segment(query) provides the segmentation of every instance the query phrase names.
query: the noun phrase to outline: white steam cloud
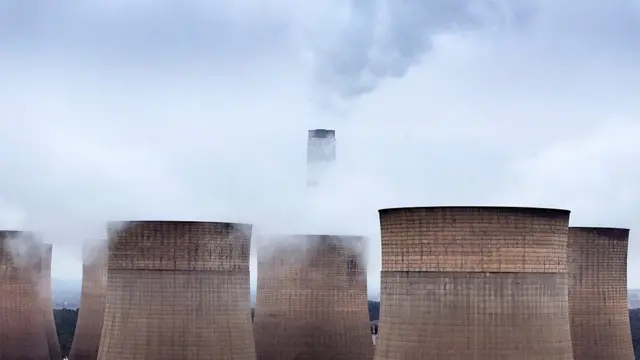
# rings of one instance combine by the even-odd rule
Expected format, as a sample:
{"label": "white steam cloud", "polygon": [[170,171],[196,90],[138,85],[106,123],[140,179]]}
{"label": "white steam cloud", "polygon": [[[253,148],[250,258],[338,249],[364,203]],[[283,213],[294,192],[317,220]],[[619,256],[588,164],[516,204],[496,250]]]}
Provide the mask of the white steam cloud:
{"label": "white steam cloud", "polygon": [[[482,28],[487,28],[496,31],[512,24],[515,18],[519,23],[526,19],[526,13],[522,3],[514,4],[503,1],[495,1],[483,0],[479,1],[463,0],[442,1],[434,0],[408,0],[404,1],[384,0],[352,0],[342,1],[335,5],[333,11],[327,11],[325,23],[333,25],[317,30],[321,33],[312,38],[317,40],[312,43],[315,57],[315,77],[320,86],[322,96],[332,95],[348,100],[373,91],[384,78],[403,78],[411,68],[419,64],[433,47],[433,37],[452,32],[464,34]],[[336,23],[336,12],[341,15]]]}
{"label": "white steam cloud", "polygon": [[40,282],[41,278],[40,272],[43,270],[43,257],[45,254],[44,246],[38,237],[31,233],[18,231],[10,231],[0,234],[0,242],[2,242],[3,252],[5,252],[3,261],[10,261],[9,267],[21,269],[21,275],[26,275],[31,277],[29,280],[36,284]]}

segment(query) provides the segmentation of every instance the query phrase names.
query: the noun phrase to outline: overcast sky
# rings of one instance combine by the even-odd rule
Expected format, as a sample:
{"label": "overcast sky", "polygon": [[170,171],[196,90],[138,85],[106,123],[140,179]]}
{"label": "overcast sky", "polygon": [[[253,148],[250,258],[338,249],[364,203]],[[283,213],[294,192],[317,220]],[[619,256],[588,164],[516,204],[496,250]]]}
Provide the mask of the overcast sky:
{"label": "overcast sky", "polygon": [[[379,207],[426,205],[505,205],[559,207],[572,210],[571,225],[630,227],[629,287],[640,287],[640,206],[640,6],[637,0],[580,1],[525,0],[521,1],[479,0],[320,0],[303,2],[288,0],[203,1],[86,0],[0,0],[0,226],[40,231],[54,246],[53,277],[80,279],[80,241],[104,237],[104,223],[109,220],[152,219],[238,221],[254,223],[257,232],[321,232],[368,235],[372,240],[369,285],[372,296],[379,292]],[[305,172],[307,129],[336,128],[338,166],[322,188],[307,194]]]}

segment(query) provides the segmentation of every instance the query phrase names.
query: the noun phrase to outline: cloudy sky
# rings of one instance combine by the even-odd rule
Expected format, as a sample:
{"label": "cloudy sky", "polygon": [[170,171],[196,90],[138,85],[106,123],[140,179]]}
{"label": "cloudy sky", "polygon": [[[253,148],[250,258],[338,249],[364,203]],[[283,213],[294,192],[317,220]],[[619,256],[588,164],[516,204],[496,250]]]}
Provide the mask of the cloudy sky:
{"label": "cloudy sky", "polygon": [[[379,237],[377,211],[380,207],[427,205],[514,205],[556,207],[572,209],[572,225],[631,227],[629,286],[640,287],[640,265],[634,259],[640,255],[640,187],[640,3],[636,0],[581,1],[521,0],[455,0],[320,0],[309,2],[286,0],[207,1],[93,0],[82,1],[0,0],[0,226],[40,231],[54,246],[53,277],[73,279],[81,278],[80,245],[82,240],[103,238],[106,220],[149,219],[239,221],[255,223],[255,231],[299,232],[304,231],[361,234],[372,237],[369,286],[372,296],[378,293]],[[321,189],[305,192],[306,130],[317,127],[337,129],[338,164]]]}

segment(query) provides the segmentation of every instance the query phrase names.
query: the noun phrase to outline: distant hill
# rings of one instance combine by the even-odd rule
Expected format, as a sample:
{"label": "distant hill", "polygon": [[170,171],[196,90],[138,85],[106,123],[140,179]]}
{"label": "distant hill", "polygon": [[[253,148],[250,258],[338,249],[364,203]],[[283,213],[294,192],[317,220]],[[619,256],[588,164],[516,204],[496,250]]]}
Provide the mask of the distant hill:
{"label": "distant hill", "polygon": [[81,280],[74,279],[70,280],[52,278],[52,290],[53,308],[65,308],[74,309],[79,307],[81,294]]}
{"label": "distant hill", "polygon": [[636,309],[640,308],[640,289],[628,289],[628,305],[629,309]]}

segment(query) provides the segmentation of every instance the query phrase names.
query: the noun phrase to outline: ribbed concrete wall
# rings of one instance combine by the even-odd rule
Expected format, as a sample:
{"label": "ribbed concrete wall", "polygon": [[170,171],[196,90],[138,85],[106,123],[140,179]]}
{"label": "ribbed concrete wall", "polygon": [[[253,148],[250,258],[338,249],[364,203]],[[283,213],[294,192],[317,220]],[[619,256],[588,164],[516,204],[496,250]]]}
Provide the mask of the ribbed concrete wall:
{"label": "ribbed concrete wall", "polygon": [[222,223],[145,221],[125,223],[118,229],[112,229],[109,236],[110,246],[108,261],[107,295],[98,360],[136,360],[143,359],[166,360],[215,360],[220,359],[255,360],[255,351],[250,316],[249,252],[251,232],[250,225]]}
{"label": "ribbed concrete wall", "polygon": [[574,360],[633,360],[634,356],[627,305],[627,254],[629,229],[570,227],[569,232],[568,253],[569,275],[569,308],[574,356]]}
{"label": "ribbed concrete wall", "polygon": [[52,360],[61,360],[62,358],[61,351],[57,335],[53,311],[52,297],[51,278],[52,245],[48,244],[42,244],[42,257],[41,280],[40,296],[42,300],[42,305],[44,321],[44,327],[46,334],[50,358]]}
{"label": "ribbed concrete wall", "polygon": [[107,262],[107,253],[106,240],[102,243],[86,243],[83,247],[83,273],[81,301],[78,318],[71,350],[69,356],[69,360],[97,360],[101,336],[106,298]]}
{"label": "ribbed concrete wall", "polygon": [[258,249],[258,278],[254,326],[258,360],[371,360],[373,356],[373,347],[369,325],[365,255],[366,238],[350,236],[331,236],[297,235],[270,239]]}
{"label": "ribbed concrete wall", "polygon": [[382,241],[381,308],[375,359],[380,360],[394,359],[411,360],[491,360],[502,359],[533,360],[572,360],[567,297],[567,240],[569,211],[528,208],[474,207],[430,207],[380,210]]}
{"label": "ribbed concrete wall", "polygon": [[41,268],[41,246],[35,242],[31,234],[12,231],[0,231],[0,359],[5,360],[49,360],[49,353],[44,324],[44,317],[42,309],[42,300],[38,292]]}

